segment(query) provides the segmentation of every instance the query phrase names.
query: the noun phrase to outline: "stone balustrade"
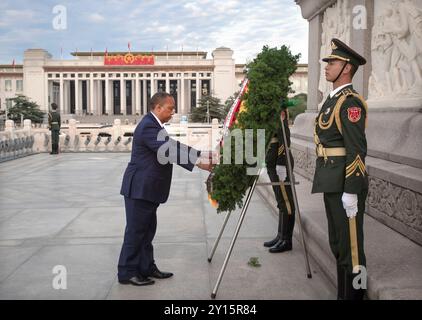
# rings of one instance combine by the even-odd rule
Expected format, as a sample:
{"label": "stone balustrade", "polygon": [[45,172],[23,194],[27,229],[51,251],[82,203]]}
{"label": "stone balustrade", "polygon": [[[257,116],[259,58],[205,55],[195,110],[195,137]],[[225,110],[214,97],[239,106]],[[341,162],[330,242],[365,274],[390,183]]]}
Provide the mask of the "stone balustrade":
{"label": "stone balustrade", "polygon": [[[68,124],[63,124],[60,131],[60,152],[130,152],[132,148],[133,135],[136,125],[122,124],[120,119],[115,119],[113,125],[82,124],[78,123],[74,119],[70,119]],[[24,120],[24,129],[16,129],[13,120],[7,120],[6,123],[5,131],[0,132],[0,161],[4,161],[35,153],[51,152],[51,132],[46,128],[33,128],[30,120]],[[172,138],[201,150],[209,150],[214,149],[218,142],[221,135],[221,126],[215,118],[211,124],[194,123],[190,124],[174,124],[166,125],[166,130]]]}
{"label": "stone balustrade", "polygon": [[33,149],[34,143],[34,136],[32,132],[31,124],[31,120],[24,120],[24,127],[21,129],[15,129],[14,122],[11,120],[7,120],[5,124],[5,130],[0,133],[0,162],[10,160],[29,155],[34,153]]}

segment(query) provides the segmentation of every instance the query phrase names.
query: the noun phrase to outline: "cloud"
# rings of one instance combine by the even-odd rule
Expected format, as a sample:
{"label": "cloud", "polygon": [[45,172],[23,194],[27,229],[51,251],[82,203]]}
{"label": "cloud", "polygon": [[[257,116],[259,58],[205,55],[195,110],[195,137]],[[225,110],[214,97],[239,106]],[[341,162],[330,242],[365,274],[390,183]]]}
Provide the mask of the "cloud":
{"label": "cloud", "polygon": [[8,19],[32,19],[34,15],[34,12],[30,10],[22,10],[8,9],[10,10],[5,10],[3,18]]}
{"label": "cloud", "polygon": [[104,21],[105,19],[105,17],[98,13],[93,13],[88,16],[88,20],[95,23],[100,23]]}
{"label": "cloud", "polygon": [[[52,30],[51,21],[54,16],[51,12],[53,4],[46,2],[26,1],[24,8],[20,0],[11,1],[3,0],[0,6],[4,14],[0,19],[0,58],[7,61],[18,52],[22,58],[24,50],[32,47],[43,48],[59,58],[61,46],[66,58],[70,57],[65,53],[72,51],[77,47],[80,51],[99,50],[126,50],[129,40],[132,45],[132,50],[165,50],[167,46],[171,50],[180,50],[183,44],[184,50],[198,50],[210,52],[220,46],[230,47],[234,52],[235,63],[242,63],[252,58],[261,51],[263,45],[278,46],[284,44],[289,45],[293,53],[302,53],[302,62],[307,62],[308,24],[301,16],[300,8],[291,0],[181,0],[164,2],[160,0],[123,0],[61,1],[67,8],[67,30]],[[12,54],[8,52],[12,44],[15,50]],[[27,36],[18,29],[27,32]]]}
{"label": "cloud", "polygon": [[28,9],[24,10],[24,9],[20,10],[14,9],[7,9],[2,12],[0,19],[0,27],[12,27],[16,25],[18,23],[25,25],[29,23],[37,23],[41,21],[37,18],[37,12]]}
{"label": "cloud", "polygon": [[201,9],[199,5],[198,4],[193,2],[189,2],[184,5],[184,8],[188,10],[194,17],[204,17],[208,15],[208,12],[205,10]]}

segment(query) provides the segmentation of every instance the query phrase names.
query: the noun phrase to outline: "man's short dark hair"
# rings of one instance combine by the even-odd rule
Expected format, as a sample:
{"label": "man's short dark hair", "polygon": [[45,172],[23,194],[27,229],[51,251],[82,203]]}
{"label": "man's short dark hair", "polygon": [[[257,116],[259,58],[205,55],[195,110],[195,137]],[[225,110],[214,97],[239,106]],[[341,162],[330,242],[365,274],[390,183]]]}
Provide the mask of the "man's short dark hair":
{"label": "man's short dark hair", "polygon": [[156,105],[159,104],[161,105],[166,98],[171,97],[172,97],[172,95],[166,92],[157,92],[152,96],[150,101],[149,104],[149,111],[154,110]]}
{"label": "man's short dark hair", "polygon": [[52,103],[51,106],[52,109],[55,110],[58,108],[57,104],[56,103]]}

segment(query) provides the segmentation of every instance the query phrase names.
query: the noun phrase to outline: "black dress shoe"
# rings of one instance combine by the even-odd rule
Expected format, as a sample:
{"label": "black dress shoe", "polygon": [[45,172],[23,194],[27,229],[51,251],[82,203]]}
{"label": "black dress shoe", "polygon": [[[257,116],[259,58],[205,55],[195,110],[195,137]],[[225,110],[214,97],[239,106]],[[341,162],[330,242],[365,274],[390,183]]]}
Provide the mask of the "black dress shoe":
{"label": "black dress shoe", "polygon": [[127,280],[119,280],[119,283],[122,284],[129,284],[137,286],[140,286],[151,285],[155,283],[155,281],[150,279],[146,277],[140,276],[135,276]]}
{"label": "black dress shoe", "polygon": [[292,250],[292,241],[290,240],[284,240],[280,239],[273,247],[272,246],[269,250],[270,253],[278,253]]}
{"label": "black dress shoe", "polygon": [[166,272],[160,271],[158,268],[153,270],[149,276],[154,278],[161,279],[165,279],[170,277],[173,276],[173,273],[169,272]]}
{"label": "black dress shoe", "polygon": [[267,247],[272,247],[279,241],[279,237],[278,236],[276,237],[272,240],[270,241],[264,242],[264,246]]}

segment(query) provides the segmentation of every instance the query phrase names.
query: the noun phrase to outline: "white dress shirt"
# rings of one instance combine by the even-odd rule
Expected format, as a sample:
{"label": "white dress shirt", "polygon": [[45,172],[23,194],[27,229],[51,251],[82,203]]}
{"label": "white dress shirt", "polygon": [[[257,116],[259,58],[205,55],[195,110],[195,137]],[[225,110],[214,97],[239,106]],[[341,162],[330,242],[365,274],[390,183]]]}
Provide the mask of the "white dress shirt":
{"label": "white dress shirt", "polygon": [[151,111],[151,113],[155,118],[158,122],[160,126],[164,129],[164,126],[160,120],[154,113],[154,112]]}
{"label": "white dress shirt", "polygon": [[341,90],[347,86],[352,85],[352,83],[348,83],[348,84],[343,85],[337,88],[330,92],[330,98],[331,98]]}
{"label": "white dress shirt", "polygon": [[[166,130],[164,126],[160,120],[154,113],[154,112],[151,111],[151,113],[158,122],[162,129]],[[198,157],[195,163],[196,166],[200,161],[201,160],[200,157]]]}

